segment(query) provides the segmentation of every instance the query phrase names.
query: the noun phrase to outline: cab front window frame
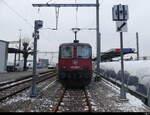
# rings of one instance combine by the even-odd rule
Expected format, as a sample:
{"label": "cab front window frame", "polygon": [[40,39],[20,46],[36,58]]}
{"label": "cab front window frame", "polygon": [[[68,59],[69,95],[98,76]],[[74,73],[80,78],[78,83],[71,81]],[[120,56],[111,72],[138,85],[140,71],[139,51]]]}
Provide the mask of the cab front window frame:
{"label": "cab front window frame", "polygon": [[67,59],[72,58],[73,58],[73,46],[61,46],[60,51],[60,58],[69,58]]}

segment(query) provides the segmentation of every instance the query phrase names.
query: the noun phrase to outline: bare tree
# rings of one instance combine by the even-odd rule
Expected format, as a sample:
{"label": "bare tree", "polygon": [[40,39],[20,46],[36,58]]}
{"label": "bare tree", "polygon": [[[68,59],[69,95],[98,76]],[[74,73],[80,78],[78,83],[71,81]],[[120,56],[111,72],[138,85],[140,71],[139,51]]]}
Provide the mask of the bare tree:
{"label": "bare tree", "polygon": [[27,69],[27,59],[30,53],[31,55],[32,53],[32,52],[30,40],[29,38],[25,38],[21,41],[24,41],[22,42],[23,50],[23,54],[24,62],[23,71],[26,71]]}

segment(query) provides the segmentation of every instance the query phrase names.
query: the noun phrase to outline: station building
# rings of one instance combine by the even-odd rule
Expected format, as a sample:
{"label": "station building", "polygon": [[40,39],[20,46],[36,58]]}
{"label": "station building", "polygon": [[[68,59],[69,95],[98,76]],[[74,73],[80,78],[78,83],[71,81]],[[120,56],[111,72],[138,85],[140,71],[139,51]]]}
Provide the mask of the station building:
{"label": "station building", "polygon": [[2,40],[0,40],[0,73],[3,73],[7,71],[7,66],[8,52],[8,44],[10,43]]}

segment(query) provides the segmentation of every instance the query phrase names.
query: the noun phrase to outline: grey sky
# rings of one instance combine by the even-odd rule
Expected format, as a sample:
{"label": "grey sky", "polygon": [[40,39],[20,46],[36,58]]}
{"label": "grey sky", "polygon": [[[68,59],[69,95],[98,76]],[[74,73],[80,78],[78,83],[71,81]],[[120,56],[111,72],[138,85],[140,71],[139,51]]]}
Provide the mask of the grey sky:
{"label": "grey sky", "polygon": [[[150,10],[149,6],[150,2],[149,0],[100,0],[100,29],[102,40],[102,51],[109,50],[111,48],[120,47],[119,42],[120,42],[119,35],[116,31],[116,23],[112,21],[112,9],[113,5],[122,4],[128,5],[129,9],[128,32],[124,33],[124,47],[131,47],[136,48],[135,36],[135,32],[139,32],[140,46],[140,56],[150,56],[150,51],[149,53],[150,45],[150,40],[149,38],[150,34],[149,29],[150,31],[150,22],[149,24],[150,16]],[[0,23],[1,27],[0,32],[0,40],[13,41],[19,39],[19,29],[22,29],[22,37],[28,37],[33,40],[32,36],[34,20],[36,19],[40,19],[44,21],[44,28],[48,27],[55,28],[55,8],[40,8],[39,14],[37,8],[32,8],[32,3],[36,3],[40,2],[45,3],[51,0],[0,0]],[[74,38],[74,34],[70,29],[76,26],[76,22],[75,18],[76,12],[76,8],[60,8],[58,29],[57,31],[47,30],[40,30],[40,40],[38,40],[38,49],[41,51],[58,51],[58,47],[60,43],[67,42],[72,42]],[[79,27],[88,28],[95,27],[96,20],[95,17],[96,15],[95,8],[79,8],[77,15],[78,16],[77,25]],[[93,47],[94,55],[96,50],[96,31],[84,31],[86,30],[78,32],[78,38],[81,42],[85,42],[90,43]],[[75,0],[52,0],[52,2],[59,3],[75,3]],[[95,3],[97,0],[77,0],[78,3]]]}

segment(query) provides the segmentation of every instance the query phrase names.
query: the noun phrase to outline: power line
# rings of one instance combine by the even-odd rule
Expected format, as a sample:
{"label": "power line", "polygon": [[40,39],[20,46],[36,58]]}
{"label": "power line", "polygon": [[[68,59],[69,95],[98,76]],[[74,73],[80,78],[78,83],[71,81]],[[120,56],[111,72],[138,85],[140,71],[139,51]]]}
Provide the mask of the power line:
{"label": "power line", "polygon": [[18,12],[8,5],[8,3],[4,0],[1,1],[13,12],[25,22],[31,26],[33,28],[32,24],[28,22],[28,20],[18,13]]}
{"label": "power line", "polygon": [[55,7],[55,11],[56,19],[56,31],[58,27],[58,23],[59,13],[59,7]]}
{"label": "power line", "polygon": [[[77,15],[78,11],[78,7],[76,7],[76,13],[75,15],[76,19],[75,26],[77,29],[78,23],[78,19]],[[77,0],[75,0],[75,4],[77,4]]]}
{"label": "power line", "polygon": [[51,2],[55,3],[55,0],[50,0],[46,3],[48,4],[49,2],[53,3]]}

